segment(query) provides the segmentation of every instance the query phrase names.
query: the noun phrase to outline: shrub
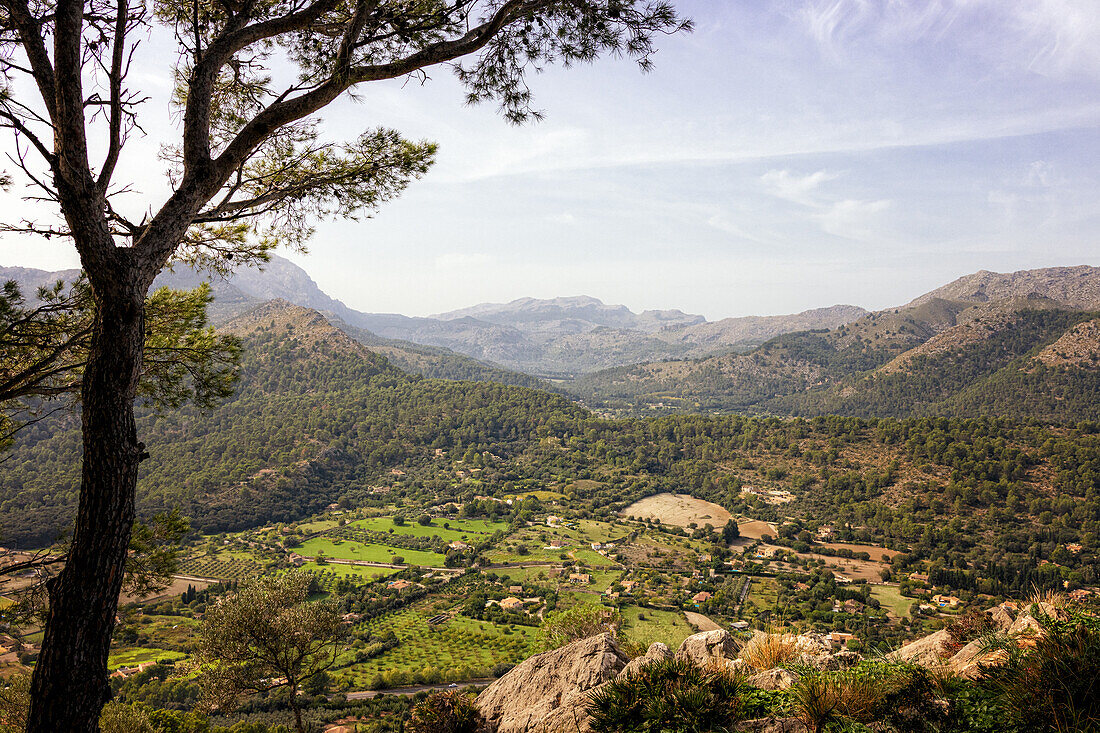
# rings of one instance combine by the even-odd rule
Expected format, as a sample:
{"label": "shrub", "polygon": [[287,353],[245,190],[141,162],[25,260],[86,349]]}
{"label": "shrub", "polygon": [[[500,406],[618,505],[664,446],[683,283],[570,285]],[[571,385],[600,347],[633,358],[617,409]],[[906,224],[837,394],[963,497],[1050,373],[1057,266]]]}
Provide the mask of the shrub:
{"label": "shrub", "polygon": [[754,670],[767,670],[776,668],[788,663],[796,657],[797,651],[795,640],[789,635],[773,633],[755,635],[741,651],[738,656]]}
{"label": "shrub", "polygon": [[976,610],[970,610],[953,620],[946,628],[955,647],[960,648],[969,642],[993,631],[993,622],[991,617],[987,612]]}
{"label": "shrub", "polygon": [[742,718],[741,694],[745,688],[742,678],[721,667],[702,668],[689,661],[672,659],[656,661],[644,666],[635,674],[615,680],[592,692],[586,705],[588,713],[592,716],[591,730],[595,733],[628,733],[632,731],[659,731],[663,733],[725,731]]}
{"label": "shrub", "polygon": [[1060,624],[1047,617],[1039,617],[1046,633],[1037,638],[1030,650],[1020,650],[1010,640],[1006,664],[986,670],[987,682],[995,693],[1009,721],[1026,730],[1084,731],[1100,729],[1100,631],[1088,627],[1083,619],[1074,625]]}
{"label": "shrub", "polygon": [[476,733],[482,725],[483,721],[470,696],[457,690],[451,690],[431,694],[415,706],[405,729],[410,733]]}
{"label": "shrub", "polygon": [[564,611],[548,614],[539,630],[538,641],[539,647],[544,651],[558,648],[574,641],[607,632],[617,639],[624,621],[618,611],[595,603],[587,603],[578,605]]}

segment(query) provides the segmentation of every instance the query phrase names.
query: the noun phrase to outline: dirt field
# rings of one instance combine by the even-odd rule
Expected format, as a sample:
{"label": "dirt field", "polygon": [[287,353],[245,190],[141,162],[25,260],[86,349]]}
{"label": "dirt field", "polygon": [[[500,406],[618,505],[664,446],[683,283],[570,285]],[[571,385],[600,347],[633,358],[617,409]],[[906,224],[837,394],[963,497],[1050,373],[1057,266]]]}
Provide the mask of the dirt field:
{"label": "dirt field", "polygon": [[722,627],[711,619],[704,615],[688,611],[684,611],[688,622],[698,631],[702,632],[722,629]]}
{"label": "dirt field", "polygon": [[716,529],[723,527],[733,516],[721,506],[686,495],[680,494],[663,493],[651,496],[634,503],[622,510],[621,515],[625,517],[648,518],[655,518],[666,524],[686,527],[693,522],[700,526],[710,523]]}
{"label": "dirt field", "polygon": [[739,523],[738,527],[741,537],[753,540],[759,539],[766,535],[776,537],[778,533],[775,527],[767,522],[756,520],[752,520],[743,523]]}
{"label": "dirt field", "polygon": [[821,543],[826,547],[834,549],[848,549],[854,552],[867,552],[870,556],[872,560],[881,561],[888,560],[898,553],[895,551],[875,546],[843,543]]}
{"label": "dirt field", "polygon": [[160,592],[144,598],[140,598],[124,593],[120,597],[120,604],[124,604],[136,601],[148,602],[167,598],[182,595],[189,585],[201,591],[206,588],[212,583],[206,581],[182,579],[178,577],[173,577],[172,583],[164,590]]}

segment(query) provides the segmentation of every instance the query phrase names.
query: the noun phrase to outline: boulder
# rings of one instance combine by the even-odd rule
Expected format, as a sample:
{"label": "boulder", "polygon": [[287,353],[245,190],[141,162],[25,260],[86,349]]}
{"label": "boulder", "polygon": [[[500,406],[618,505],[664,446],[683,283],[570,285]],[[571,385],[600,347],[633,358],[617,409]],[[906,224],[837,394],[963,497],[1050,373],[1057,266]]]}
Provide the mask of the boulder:
{"label": "boulder", "polygon": [[1003,632],[1007,632],[1014,620],[1014,616],[1003,605],[998,605],[986,610],[990,615],[995,628]]}
{"label": "boulder", "polygon": [[742,721],[734,727],[735,731],[747,733],[810,733],[811,729],[807,725],[797,718],[762,718]]}
{"label": "boulder", "polygon": [[1028,611],[1024,611],[1015,619],[1006,632],[1011,636],[1031,637],[1032,638],[1038,637],[1045,633],[1039,621]]}
{"label": "boulder", "polygon": [[746,681],[747,684],[760,689],[769,691],[786,690],[799,680],[799,676],[791,671],[781,668],[777,668],[760,672],[750,677]]}
{"label": "boulder", "polygon": [[496,733],[523,733],[536,730],[547,733],[587,731],[590,723],[584,707],[589,692],[616,677],[629,661],[610,634],[604,634],[576,641],[561,648],[531,657],[494,682],[478,696],[476,705],[487,722],[488,729]]}
{"label": "boulder", "polygon": [[825,662],[823,669],[831,671],[837,670],[848,669],[856,666],[862,659],[862,655],[856,652],[847,650],[841,650],[829,656]]}
{"label": "boulder", "polygon": [[729,632],[723,629],[694,634],[685,639],[676,653],[674,658],[690,661],[700,666],[707,666],[721,660],[733,660],[737,655],[738,647],[736,642]]}
{"label": "boulder", "polygon": [[1007,655],[1002,651],[982,652],[982,642],[976,639],[970,642],[949,659],[947,663],[951,670],[960,676],[967,679],[976,679],[981,673],[981,665],[993,666],[1005,661]]}
{"label": "boulder", "polygon": [[912,642],[889,654],[889,658],[914,664],[928,668],[937,668],[943,666],[945,660],[953,655],[954,650],[949,631],[942,629],[932,634]]}
{"label": "boulder", "polygon": [[637,673],[642,667],[652,662],[656,661],[672,659],[673,655],[667,646],[659,641],[651,644],[645,655],[637,657],[629,662],[623,670],[619,673],[619,677],[623,677]]}

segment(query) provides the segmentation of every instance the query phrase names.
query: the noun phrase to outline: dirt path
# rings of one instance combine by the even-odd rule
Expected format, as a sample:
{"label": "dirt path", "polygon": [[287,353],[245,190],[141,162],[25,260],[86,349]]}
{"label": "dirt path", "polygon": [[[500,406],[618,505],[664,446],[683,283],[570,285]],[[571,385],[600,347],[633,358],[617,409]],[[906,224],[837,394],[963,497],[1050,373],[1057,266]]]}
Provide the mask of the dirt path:
{"label": "dirt path", "polygon": [[695,612],[686,611],[684,612],[688,622],[700,632],[719,630],[724,628],[706,616]]}

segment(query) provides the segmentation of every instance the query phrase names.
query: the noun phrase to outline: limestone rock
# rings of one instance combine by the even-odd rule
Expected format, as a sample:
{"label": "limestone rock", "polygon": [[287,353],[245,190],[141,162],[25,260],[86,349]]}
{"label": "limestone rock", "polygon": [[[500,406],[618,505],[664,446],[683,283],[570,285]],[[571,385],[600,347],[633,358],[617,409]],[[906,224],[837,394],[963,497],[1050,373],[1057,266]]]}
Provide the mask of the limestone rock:
{"label": "limestone rock", "polygon": [[1002,651],[985,652],[981,650],[982,642],[976,639],[967,644],[948,660],[948,666],[958,675],[967,679],[976,679],[981,673],[981,665],[993,666],[1005,661],[1007,655]]}
{"label": "limestone rock", "polygon": [[619,677],[623,677],[637,673],[642,667],[652,662],[656,661],[672,659],[673,655],[667,646],[659,641],[651,644],[645,655],[636,658],[630,661],[623,670],[619,673]]}
{"label": "limestone rock", "polygon": [[676,653],[674,658],[691,661],[700,666],[706,666],[714,663],[718,660],[733,660],[737,655],[738,647],[733,637],[724,629],[698,633],[685,639]]}
{"label": "limestone rock", "polygon": [[945,659],[949,658],[953,653],[951,638],[948,630],[942,629],[930,635],[914,641],[891,653],[890,658],[912,663],[928,668],[936,668],[942,666]]}
{"label": "limestone rock", "polygon": [[494,733],[523,733],[536,730],[547,733],[588,731],[589,720],[584,708],[588,692],[615,678],[626,665],[628,660],[611,636],[607,633],[576,641],[564,647],[531,657],[494,682],[478,696],[476,705]]}
{"label": "limestone rock", "polygon": [[1014,620],[1013,615],[1004,606],[998,605],[987,610],[991,617],[995,628],[1003,632],[1007,632]]}
{"label": "limestone rock", "polygon": [[746,681],[748,684],[759,689],[770,691],[781,690],[785,690],[798,681],[799,676],[787,669],[777,668],[760,672],[750,677]]}

